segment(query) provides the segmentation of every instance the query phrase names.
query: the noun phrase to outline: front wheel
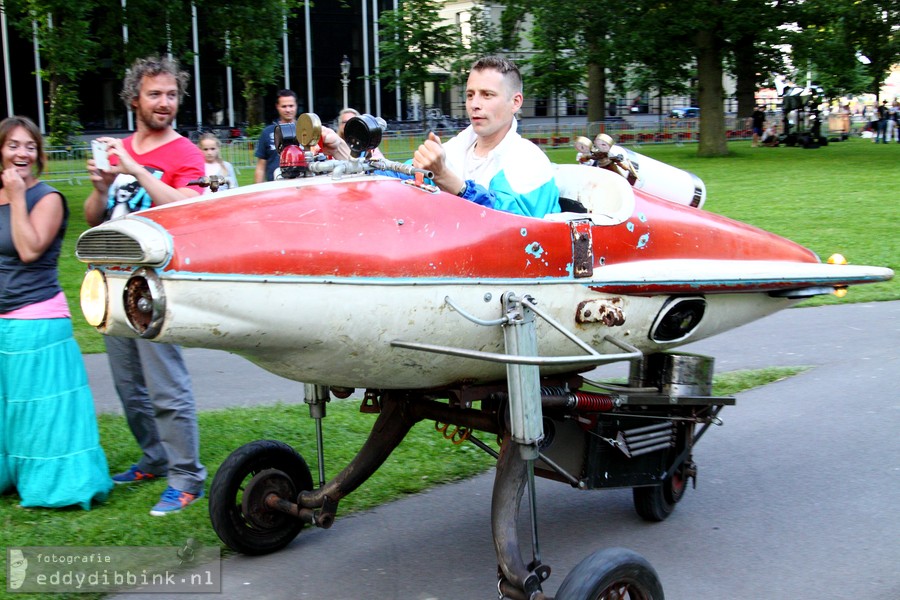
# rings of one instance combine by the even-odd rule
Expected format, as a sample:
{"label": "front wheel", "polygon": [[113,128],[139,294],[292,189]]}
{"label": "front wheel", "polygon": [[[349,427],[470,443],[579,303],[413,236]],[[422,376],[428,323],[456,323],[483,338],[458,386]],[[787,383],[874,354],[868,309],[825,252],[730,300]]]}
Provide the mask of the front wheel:
{"label": "front wheel", "polygon": [[657,574],[648,561],[633,551],[622,548],[609,548],[594,552],[579,563],[563,581],[554,600],[664,600],[664,593]]}
{"label": "front wheel", "polygon": [[269,440],[261,440],[249,443],[232,452],[219,468],[210,487],[209,509],[212,525],[221,540],[232,549],[245,554],[258,555],[270,553],[280,549],[292,541],[305,525],[297,518],[269,508],[264,504],[265,496],[275,493],[282,498],[293,502],[301,491],[312,490],[312,480],[310,471],[303,458],[285,443]]}

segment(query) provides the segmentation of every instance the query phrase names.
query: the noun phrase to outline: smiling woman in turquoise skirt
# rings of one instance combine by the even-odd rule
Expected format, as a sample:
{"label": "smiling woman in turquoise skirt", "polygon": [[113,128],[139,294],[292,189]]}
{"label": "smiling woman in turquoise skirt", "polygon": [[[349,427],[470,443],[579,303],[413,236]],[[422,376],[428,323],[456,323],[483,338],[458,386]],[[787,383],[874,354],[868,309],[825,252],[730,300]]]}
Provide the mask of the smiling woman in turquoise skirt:
{"label": "smiling woman in turquoise skirt", "polygon": [[76,505],[89,510],[93,502],[105,500],[113,484],[108,474],[107,461],[100,444],[94,406],[81,353],[73,335],[70,311],[58,280],[57,265],[69,215],[65,199],[57,190],[38,180],[45,164],[42,136],[33,122],[23,117],[11,117],[0,122],[0,156],[2,163],[0,198],[0,492],[16,490],[24,507],[60,507]]}

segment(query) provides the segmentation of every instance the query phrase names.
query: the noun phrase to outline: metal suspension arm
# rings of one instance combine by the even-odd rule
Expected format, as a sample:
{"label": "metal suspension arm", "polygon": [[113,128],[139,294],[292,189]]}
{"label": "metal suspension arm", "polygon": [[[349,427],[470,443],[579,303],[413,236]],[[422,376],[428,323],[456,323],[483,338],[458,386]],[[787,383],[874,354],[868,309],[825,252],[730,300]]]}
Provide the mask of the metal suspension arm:
{"label": "metal suspension arm", "polygon": [[384,462],[401,442],[415,423],[421,419],[409,408],[410,402],[405,398],[394,398],[389,393],[382,399],[382,410],[377,419],[369,436],[357,454],[341,472],[323,486],[316,490],[301,492],[298,497],[297,504],[299,511],[306,509],[317,511],[313,521],[318,527],[329,528],[333,522],[338,501],[362,485]]}

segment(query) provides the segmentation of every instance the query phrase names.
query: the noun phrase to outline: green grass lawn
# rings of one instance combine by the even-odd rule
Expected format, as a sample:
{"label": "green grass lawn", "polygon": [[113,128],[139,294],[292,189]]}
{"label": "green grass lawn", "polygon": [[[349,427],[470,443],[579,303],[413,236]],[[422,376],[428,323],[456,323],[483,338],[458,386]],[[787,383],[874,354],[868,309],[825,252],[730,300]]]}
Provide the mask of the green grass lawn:
{"label": "green grass lawn", "polygon": [[[751,148],[749,142],[732,142],[728,159],[698,159],[695,145],[643,145],[636,151],[693,172],[704,180],[709,191],[706,209],[736,218],[798,241],[824,257],[839,251],[853,263],[898,267],[897,184],[900,144],[876,145],[866,140],[856,139],[813,150],[798,148]],[[20,509],[16,495],[0,496],[0,546],[128,545],[141,546],[179,545],[189,536],[207,545],[219,542],[209,523],[206,499],[180,514],[162,518],[149,517],[148,511],[165,486],[164,481],[132,486],[117,486],[107,502],[89,511]],[[341,504],[339,516],[439,483],[464,478],[489,468],[494,461],[469,444],[455,446],[444,440],[431,423],[421,423],[375,476]],[[201,457],[212,475],[230,452],[246,442],[258,439],[277,439],[292,445],[308,459],[315,474],[315,433],[306,406],[276,406],[201,413]],[[80,205],[90,189],[85,185],[58,185],[68,198],[73,212],[60,274],[73,312],[77,337],[85,352],[103,352],[101,336],[85,324],[78,307],[78,291],[85,266],[73,258],[75,238],[86,228]],[[328,476],[344,466],[365,438],[375,417],[359,414],[356,402],[332,402],[325,422]],[[102,442],[113,471],[126,469],[136,456],[136,447],[122,416],[104,415],[99,418]],[[762,372],[717,375],[715,393],[728,395],[793,374],[796,370],[769,369]],[[854,288],[844,300],[826,298],[809,304],[900,299],[900,282],[896,281]],[[573,163],[574,149],[550,150],[552,161]],[[241,176],[242,185],[250,182],[252,171],[246,168]],[[5,567],[0,575],[0,590],[5,589]]]}

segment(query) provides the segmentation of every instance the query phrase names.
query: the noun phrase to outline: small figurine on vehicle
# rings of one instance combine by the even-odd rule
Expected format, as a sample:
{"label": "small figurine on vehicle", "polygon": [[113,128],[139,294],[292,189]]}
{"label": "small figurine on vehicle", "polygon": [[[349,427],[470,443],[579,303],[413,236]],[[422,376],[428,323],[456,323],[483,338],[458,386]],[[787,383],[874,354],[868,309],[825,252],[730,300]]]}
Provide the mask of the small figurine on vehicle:
{"label": "small figurine on vehicle", "polygon": [[574,144],[578,151],[577,158],[578,162],[590,166],[594,166],[609,170],[625,177],[632,186],[638,181],[638,174],[631,161],[622,153],[612,153],[614,142],[611,136],[601,132],[595,138],[592,145],[589,139],[583,136],[577,138]]}

